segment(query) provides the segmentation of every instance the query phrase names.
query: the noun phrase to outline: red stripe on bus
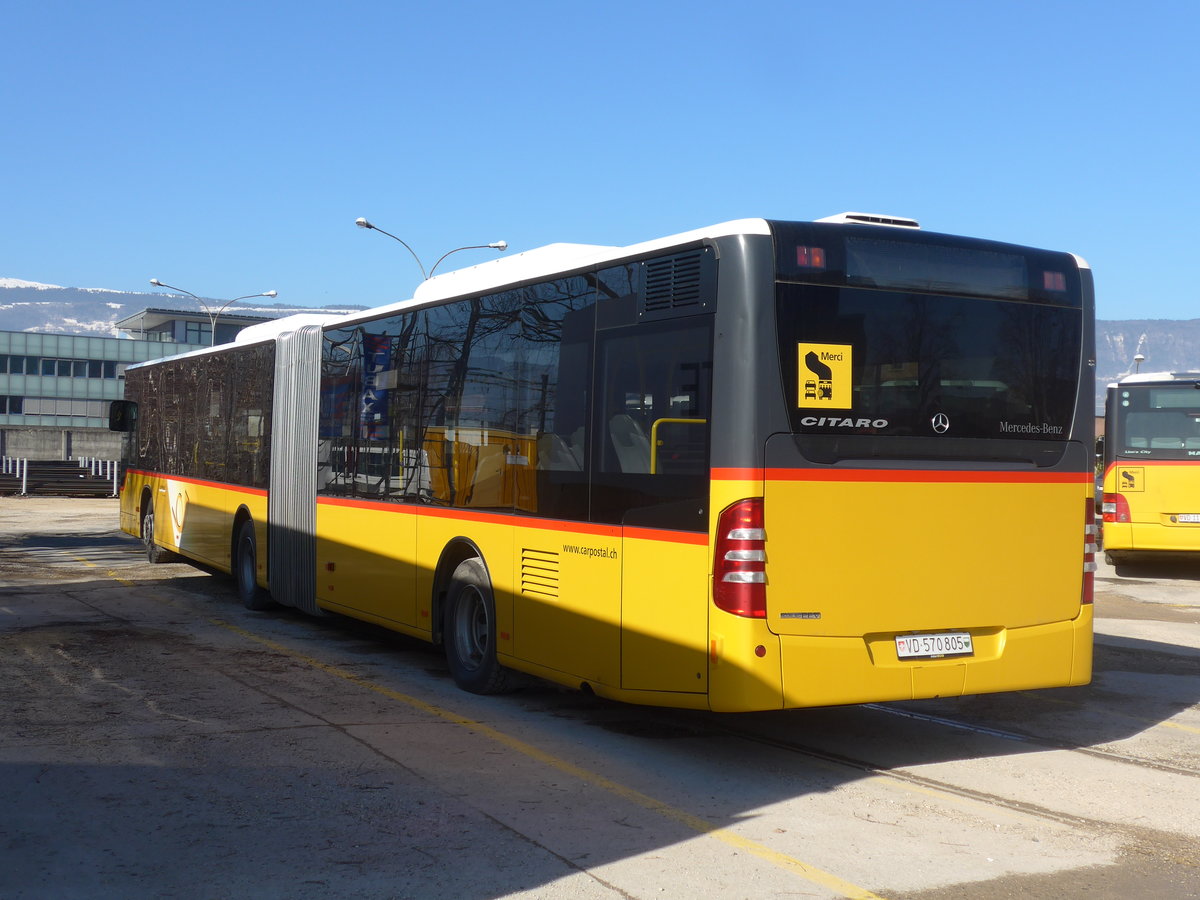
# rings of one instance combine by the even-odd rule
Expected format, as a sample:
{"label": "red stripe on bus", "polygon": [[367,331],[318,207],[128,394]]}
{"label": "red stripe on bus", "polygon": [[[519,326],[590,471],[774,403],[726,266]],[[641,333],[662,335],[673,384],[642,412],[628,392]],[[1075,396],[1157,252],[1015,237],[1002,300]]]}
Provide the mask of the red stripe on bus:
{"label": "red stripe on bus", "polygon": [[707,533],[668,531],[653,529],[633,527],[624,527],[622,536],[627,539],[637,539],[695,545],[707,545],[709,539]]}
{"label": "red stripe on bus", "polygon": [[186,483],[204,487],[234,491],[262,497],[268,497],[268,490],[183,476],[165,474],[131,468],[127,470],[127,475],[137,475],[145,477]]}
{"label": "red stripe on bus", "polygon": [[896,483],[1045,484],[1086,484],[1090,482],[1090,473],[1068,472],[1035,472],[971,470],[855,469],[766,469],[766,480],[787,481],[881,483]]}
{"label": "red stripe on bus", "polygon": [[725,481],[763,481],[765,470],[761,468],[712,468],[711,473],[711,479]]}
{"label": "red stripe on bus", "polygon": [[1177,460],[1125,459],[1109,464],[1105,471],[1106,475],[1118,468],[1144,468],[1189,466],[1200,467],[1200,458],[1193,459]]}

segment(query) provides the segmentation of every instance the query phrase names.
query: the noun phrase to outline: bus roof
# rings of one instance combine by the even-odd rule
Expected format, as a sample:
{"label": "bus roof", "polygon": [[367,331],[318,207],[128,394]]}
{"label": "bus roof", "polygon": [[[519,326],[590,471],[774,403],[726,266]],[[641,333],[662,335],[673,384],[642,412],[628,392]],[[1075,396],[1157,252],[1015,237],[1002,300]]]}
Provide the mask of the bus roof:
{"label": "bus roof", "polygon": [[[761,217],[733,220],[626,246],[555,243],[437,275],[419,284],[411,298],[352,313],[335,315],[299,314],[246,327],[235,338],[234,345],[245,345],[273,339],[307,325],[340,326],[460,296],[469,296],[566,272],[575,271],[715,238],[738,235],[771,235],[770,223]],[[847,212],[815,220],[815,222],[900,228],[918,230],[920,226],[914,219],[855,212]],[[202,355],[231,345],[224,344],[179,355]],[[1074,256],[1081,268],[1087,268],[1087,262]],[[1153,380],[1147,374],[1142,380]]]}
{"label": "bus roof", "polygon": [[1128,384],[1154,383],[1191,382],[1200,381],[1200,371],[1185,371],[1183,372],[1159,372],[1139,373],[1128,375],[1109,385],[1111,387]]}
{"label": "bus roof", "polygon": [[766,219],[735,220],[627,246],[556,243],[437,275],[421,283],[410,299],[340,317],[339,322],[350,322],[455,297],[479,293],[568,271],[579,270],[613,261],[712,238],[741,234],[767,235],[771,233]]}

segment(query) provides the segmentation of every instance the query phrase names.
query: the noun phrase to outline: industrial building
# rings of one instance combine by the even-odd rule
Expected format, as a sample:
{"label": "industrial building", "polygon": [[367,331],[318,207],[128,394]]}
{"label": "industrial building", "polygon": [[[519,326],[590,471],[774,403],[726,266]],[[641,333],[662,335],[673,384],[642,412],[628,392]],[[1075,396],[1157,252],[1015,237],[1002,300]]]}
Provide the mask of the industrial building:
{"label": "industrial building", "polygon": [[[92,457],[115,458],[120,455],[121,435],[108,431],[108,409],[110,402],[123,396],[124,371],[129,365],[208,346],[212,332],[209,317],[201,313],[155,309],[143,311],[115,324],[126,337],[111,337],[0,331],[0,456],[44,460]],[[268,320],[259,317],[222,315],[217,343],[231,341],[244,326]]]}

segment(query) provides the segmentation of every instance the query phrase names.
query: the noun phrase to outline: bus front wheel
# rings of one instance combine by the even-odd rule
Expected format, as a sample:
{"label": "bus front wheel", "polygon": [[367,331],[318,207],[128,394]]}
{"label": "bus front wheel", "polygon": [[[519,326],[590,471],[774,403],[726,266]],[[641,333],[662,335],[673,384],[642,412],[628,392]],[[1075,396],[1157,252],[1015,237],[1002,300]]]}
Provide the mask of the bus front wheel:
{"label": "bus front wheel", "polygon": [[496,627],[494,598],[487,572],[481,560],[473,557],[460,563],[455,570],[447,594],[444,618],[444,646],[449,667],[456,684],[464,690],[478,694],[493,694],[505,691],[509,685],[509,671],[499,664],[496,654]]}
{"label": "bus front wheel", "polygon": [[273,604],[268,594],[257,585],[257,554],[255,530],[253,520],[245,519],[238,530],[234,552],[233,571],[239,597],[248,610],[261,611],[271,608]]}

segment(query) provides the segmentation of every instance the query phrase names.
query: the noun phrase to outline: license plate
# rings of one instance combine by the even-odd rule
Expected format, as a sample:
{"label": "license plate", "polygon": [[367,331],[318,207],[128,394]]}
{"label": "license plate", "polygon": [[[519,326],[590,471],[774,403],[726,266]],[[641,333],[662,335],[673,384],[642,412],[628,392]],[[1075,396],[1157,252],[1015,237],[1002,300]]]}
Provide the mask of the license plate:
{"label": "license plate", "polygon": [[1200,514],[1181,514],[1176,517],[1178,522],[1183,523],[1200,523]]}
{"label": "license plate", "polygon": [[914,634],[897,636],[895,640],[897,655],[900,659],[915,658],[936,658],[950,656],[966,656],[973,655],[972,636],[968,633],[938,633],[936,634]]}

